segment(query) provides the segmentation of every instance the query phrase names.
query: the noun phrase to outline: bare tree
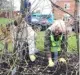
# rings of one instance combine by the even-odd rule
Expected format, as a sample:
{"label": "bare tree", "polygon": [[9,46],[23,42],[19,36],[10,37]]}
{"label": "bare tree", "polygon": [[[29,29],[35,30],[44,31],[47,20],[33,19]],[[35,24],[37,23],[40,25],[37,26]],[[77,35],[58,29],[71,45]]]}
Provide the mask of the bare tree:
{"label": "bare tree", "polygon": [[75,0],[75,7],[76,5],[75,14],[75,19],[77,20],[74,21],[75,27],[76,36],[77,42],[76,40],[77,44],[77,49],[79,54],[79,18],[80,18],[79,14],[79,10],[78,10],[80,7],[80,0]]}
{"label": "bare tree", "polygon": [[4,0],[0,0],[0,10],[13,10],[14,8],[14,6],[13,1],[9,0],[10,1]]}

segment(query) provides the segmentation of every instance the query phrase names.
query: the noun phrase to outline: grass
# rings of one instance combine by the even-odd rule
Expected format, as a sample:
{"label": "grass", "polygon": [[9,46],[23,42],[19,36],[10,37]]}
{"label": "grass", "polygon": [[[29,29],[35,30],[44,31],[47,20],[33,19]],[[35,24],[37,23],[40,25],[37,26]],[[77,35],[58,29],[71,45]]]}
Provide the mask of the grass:
{"label": "grass", "polygon": [[2,24],[2,26],[5,26],[6,24],[12,22],[10,21],[14,21],[13,20],[5,18],[0,18],[0,24]]}
{"label": "grass", "polygon": [[[5,49],[5,46],[3,42],[1,40],[0,43],[0,54],[2,54]],[[12,43],[10,43],[12,42],[8,43],[8,52],[13,52]]]}
{"label": "grass", "polygon": [[68,50],[71,51],[75,51],[77,48],[77,44],[76,40],[77,42],[76,37],[73,33],[69,38],[68,36]]}
{"label": "grass", "polygon": [[[11,22],[12,20],[13,22],[13,20],[6,18],[0,18],[0,26],[2,24],[3,27],[7,26],[5,25]],[[4,49],[4,44],[1,40],[0,42],[0,53],[2,53]],[[8,49],[10,53],[12,49],[12,45],[10,43]],[[1,30],[0,33],[1,35]]]}
{"label": "grass", "polygon": [[[45,50],[44,49],[44,40],[45,32],[43,31],[39,32],[37,32],[36,45],[37,49],[39,49],[41,51]],[[77,45],[76,42],[76,36],[72,35],[70,35],[72,36],[68,38],[68,51],[73,51],[74,48],[76,50]],[[3,49],[4,49],[3,43],[1,41],[0,46],[0,50]],[[9,44],[9,48],[8,48],[10,52],[12,49],[11,45],[12,46],[13,45]]]}
{"label": "grass", "polygon": [[[36,47],[40,50],[42,50],[40,51],[44,50],[44,34],[45,36],[44,32],[37,32],[38,37],[37,35]],[[76,36],[73,34],[71,34],[71,37],[68,37],[68,42],[67,40],[68,44],[68,51],[71,51],[76,50],[77,46],[76,41]]]}
{"label": "grass", "polygon": [[37,48],[41,51],[45,50],[44,49],[44,39],[45,33],[43,32],[37,32],[36,45]]}
{"label": "grass", "polygon": [[2,41],[0,41],[0,54],[2,54],[4,49],[4,45]]}

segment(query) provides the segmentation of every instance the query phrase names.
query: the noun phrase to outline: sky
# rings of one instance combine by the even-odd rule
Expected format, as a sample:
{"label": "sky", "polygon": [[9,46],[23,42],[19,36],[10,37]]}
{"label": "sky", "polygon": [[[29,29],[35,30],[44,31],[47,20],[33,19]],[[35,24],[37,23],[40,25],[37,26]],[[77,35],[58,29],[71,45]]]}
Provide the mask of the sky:
{"label": "sky", "polygon": [[[44,14],[47,14],[51,12],[52,10],[51,4],[49,0],[28,0],[30,1],[32,6],[31,7],[31,11],[34,11],[32,10],[37,11],[37,10]],[[15,10],[20,10],[20,0],[14,0],[14,6],[16,7]],[[55,2],[56,0],[53,1]]]}
{"label": "sky", "polygon": [[36,10],[34,11],[38,10],[42,12],[41,13],[45,14],[50,13],[52,8],[51,7],[51,2],[50,4],[49,0],[30,0],[30,1],[32,5],[31,10]]}
{"label": "sky", "polygon": [[15,10],[20,10],[20,0],[14,0],[14,2]]}

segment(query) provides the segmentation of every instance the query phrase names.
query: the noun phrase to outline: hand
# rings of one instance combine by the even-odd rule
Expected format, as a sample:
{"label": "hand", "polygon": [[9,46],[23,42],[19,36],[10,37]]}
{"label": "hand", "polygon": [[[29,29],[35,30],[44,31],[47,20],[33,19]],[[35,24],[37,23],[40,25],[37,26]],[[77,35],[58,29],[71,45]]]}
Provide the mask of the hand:
{"label": "hand", "polygon": [[66,63],[66,60],[64,58],[60,58],[59,61],[60,62]]}
{"label": "hand", "polygon": [[54,65],[54,63],[51,58],[50,58],[48,62],[49,62],[48,66],[51,67],[55,66]]}
{"label": "hand", "polygon": [[30,59],[32,62],[35,61],[36,58],[35,55],[31,54],[33,55],[30,55]]}

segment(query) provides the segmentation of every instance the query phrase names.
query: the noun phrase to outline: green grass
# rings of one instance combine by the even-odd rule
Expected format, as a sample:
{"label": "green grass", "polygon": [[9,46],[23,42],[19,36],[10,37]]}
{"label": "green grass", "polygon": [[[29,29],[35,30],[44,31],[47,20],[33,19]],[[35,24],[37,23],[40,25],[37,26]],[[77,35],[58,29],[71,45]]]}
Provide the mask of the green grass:
{"label": "green grass", "polygon": [[[36,45],[37,48],[41,51],[45,50],[44,49],[44,40],[45,32],[41,31],[42,32],[37,32]],[[76,42],[76,35],[75,37],[72,33],[71,37],[68,38],[68,51],[71,52],[72,52],[74,48],[76,50],[77,45]],[[0,45],[0,49],[4,49],[4,47],[1,41]],[[12,49],[11,45],[12,46],[10,43],[8,50],[9,48],[10,53]]]}
{"label": "green grass", "polygon": [[13,22],[13,20],[5,18],[0,18],[0,25],[1,23],[4,27],[8,22],[9,24],[12,20]]}
{"label": "green grass", "polygon": [[[42,50],[40,51],[44,50],[44,34],[45,36],[44,32],[39,32],[37,33],[38,37],[37,35],[36,47],[40,50]],[[76,36],[73,35],[75,34],[71,34],[71,37],[68,37],[68,51],[71,51],[76,50],[77,46],[76,41]]]}
{"label": "green grass", "polygon": [[0,54],[2,54],[4,49],[4,45],[2,41],[0,41]]}
{"label": "green grass", "polygon": [[[3,42],[1,40],[0,43],[0,54],[2,54],[5,49],[5,46]],[[12,43],[9,43],[8,46],[8,52],[13,52],[13,50]]]}
{"label": "green grass", "polygon": [[37,32],[36,45],[37,48],[41,51],[45,50],[44,49],[44,34],[45,36],[44,32]]}
{"label": "green grass", "polygon": [[[2,24],[3,27],[7,26],[5,25],[7,24],[13,21],[13,20],[5,18],[0,18],[0,26]],[[2,53],[4,49],[4,44],[1,40],[0,42],[0,53]],[[8,48],[9,50],[9,51],[10,53],[12,49],[12,45],[10,43]]]}
{"label": "green grass", "polygon": [[76,40],[77,42],[76,37],[73,33],[71,36],[71,37],[68,38],[68,49],[69,51],[73,51],[77,49],[77,44]]}

